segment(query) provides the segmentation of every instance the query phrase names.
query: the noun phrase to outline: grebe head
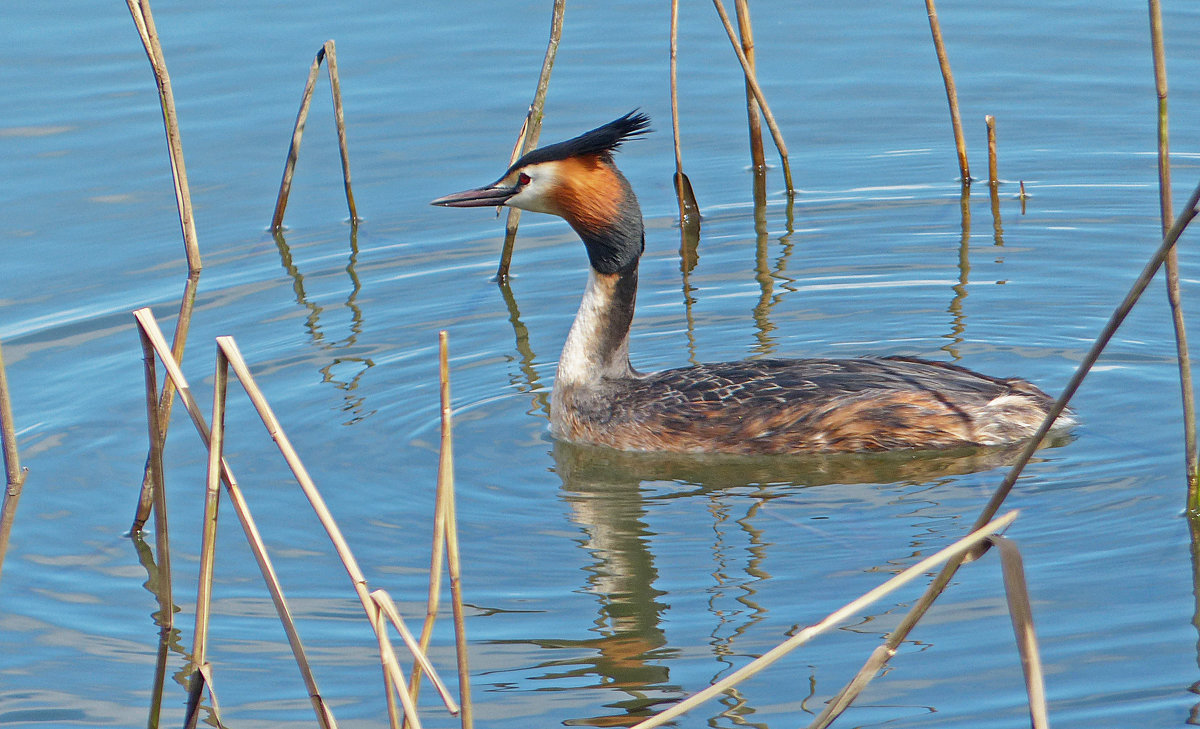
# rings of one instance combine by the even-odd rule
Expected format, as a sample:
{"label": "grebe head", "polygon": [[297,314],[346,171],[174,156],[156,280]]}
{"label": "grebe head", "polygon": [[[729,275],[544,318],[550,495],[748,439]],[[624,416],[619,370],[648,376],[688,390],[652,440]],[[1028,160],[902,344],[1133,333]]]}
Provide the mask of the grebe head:
{"label": "grebe head", "polygon": [[630,185],[613,163],[613,154],[624,141],[649,132],[649,117],[635,111],[569,140],[533,150],[519,159],[495,182],[487,186],[448,195],[434,200],[431,204],[449,207],[477,207],[506,206],[556,215],[566,220],[584,240],[593,269],[601,273],[616,273],[635,265],[643,250],[643,229],[640,208]]}

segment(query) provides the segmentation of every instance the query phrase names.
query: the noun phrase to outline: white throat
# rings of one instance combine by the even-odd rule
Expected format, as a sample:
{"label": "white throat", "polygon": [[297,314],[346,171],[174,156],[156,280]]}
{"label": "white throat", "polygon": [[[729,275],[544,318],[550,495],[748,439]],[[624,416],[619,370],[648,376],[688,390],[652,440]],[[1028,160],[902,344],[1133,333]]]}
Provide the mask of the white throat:
{"label": "white throat", "polygon": [[613,336],[612,321],[614,314],[616,290],[616,277],[599,274],[589,267],[589,277],[578,312],[568,335],[558,363],[555,385],[555,390],[565,386],[594,384],[606,377],[626,377],[633,374],[628,357],[628,331],[621,333],[617,341],[605,341]]}

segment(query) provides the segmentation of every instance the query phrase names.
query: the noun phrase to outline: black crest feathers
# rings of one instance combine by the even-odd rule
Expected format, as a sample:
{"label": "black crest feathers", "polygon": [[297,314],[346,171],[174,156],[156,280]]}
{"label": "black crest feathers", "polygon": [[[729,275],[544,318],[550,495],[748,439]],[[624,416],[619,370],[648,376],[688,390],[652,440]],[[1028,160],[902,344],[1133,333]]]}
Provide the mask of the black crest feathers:
{"label": "black crest feathers", "polygon": [[526,154],[510,167],[509,172],[527,165],[585,155],[601,155],[608,158],[626,140],[649,132],[650,119],[646,114],[634,110],[617,119],[571,139],[536,149]]}

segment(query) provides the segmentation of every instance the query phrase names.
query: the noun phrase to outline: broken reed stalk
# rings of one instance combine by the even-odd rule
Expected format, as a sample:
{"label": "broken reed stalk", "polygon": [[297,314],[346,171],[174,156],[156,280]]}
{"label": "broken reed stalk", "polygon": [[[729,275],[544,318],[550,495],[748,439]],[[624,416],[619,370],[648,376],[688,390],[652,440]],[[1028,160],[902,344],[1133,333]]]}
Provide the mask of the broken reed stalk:
{"label": "broken reed stalk", "polygon": [[1000,534],[988,538],[988,543],[997,548],[1002,562],[1002,572],[1008,609],[1020,657],[1027,690],[1031,722],[1033,729],[1048,729],[1049,725],[1045,694],[1043,671],[1034,628],[1030,599],[1021,555],[1015,543]]}
{"label": "broken reed stalk", "polygon": [[[761,122],[758,106],[748,82],[746,88],[746,98],[750,149],[753,168],[757,173],[766,169],[761,129]],[[735,0],[735,9],[741,46],[751,71],[755,71],[755,57],[753,33],[748,0]]]}
{"label": "broken reed stalk", "polygon": [[944,44],[935,6],[934,0],[925,0],[928,18],[936,53],[943,79],[950,111],[952,128],[958,157],[961,177],[963,184],[969,184],[971,180],[964,136],[958,106],[957,93],[950,65]]}
{"label": "broken reed stalk", "polygon": [[[526,152],[536,147],[539,138],[544,113],[545,99],[562,32],[565,9],[565,0],[555,0],[548,43],[533,100],[522,128],[517,147],[521,151],[514,150],[513,162]],[[520,209],[510,207],[506,220],[506,231],[503,249],[496,276],[498,281],[505,281],[508,276],[520,215]]]}
{"label": "broken reed stalk", "polygon": [[443,329],[439,334],[439,368],[441,411],[441,439],[437,489],[445,495],[442,500],[443,510],[440,516],[445,521],[446,558],[449,575],[456,646],[461,711],[460,717],[462,729],[473,729],[473,718],[470,697],[470,683],[467,641],[465,631],[464,612],[461,583],[461,567],[456,524],[452,439],[452,411],[449,386],[448,333]]}
{"label": "broken reed stalk", "polygon": [[406,645],[413,654],[418,666],[424,670],[440,695],[449,712],[453,714],[459,714],[460,708],[428,659],[425,651],[421,649],[400,614],[390,595],[385,590],[379,589],[371,593],[372,599],[401,636]]}
{"label": "broken reed stalk", "polygon": [[987,139],[988,159],[989,183],[992,188],[996,188],[998,184],[997,165],[996,132],[995,134],[995,120],[993,115],[985,115],[985,122]]}
{"label": "broken reed stalk", "polygon": [[[1167,293],[1175,331],[1184,423],[1186,477],[1188,484],[1187,508],[1193,513],[1200,514],[1200,454],[1198,454],[1194,388],[1192,380],[1190,356],[1181,296],[1177,250],[1171,249],[1165,261]],[[1158,172],[1159,178],[1161,223],[1165,234],[1174,216],[1172,200],[1169,152],[1168,91],[1160,0],[1149,0],[1150,28],[1157,101]]]}
{"label": "broken reed stalk", "polygon": [[20,466],[12,409],[2,351],[0,351],[0,446],[2,446],[6,478],[6,486],[3,499],[3,504],[0,508],[0,574],[3,567],[16,510],[28,471]]}
{"label": "broken reed stalk", "polygon": [[344,112],[340,88],[340,76],[337,69],[336,53],[334,40],[330,39],[323,46],[327,61],[327,72],[331,87],[331,94],[334,108],[336,132],[338,139],[344,182],[344,188],[348,206],[349,218],[352,225],[356,225],[359,220],[352,192],[351,175],[349,163]]}
{"label": "broken reed stalk", "polygon": [[1016,519],[1018,512],[1012,511],[974,531],[968,535],[908,568],[817,622],[802,629],[779,645],[705,689],[661,712],[635,725],[630,729],[652,729],[668,722],[756,674],[817,635],[850,618],[873,603],[923,575],[936,566],[965,553],[1007,527]]}
{"label": "broken reed stalk", "polygon": [[[262,392],[255,381],[233,338],[224,336],[217,338],[218,346],[223,350],[236,377],[257,411],[268,433],[275,443],[329,538],[351,581],[369,622],[374,628],[378,609],[368,592],[367,581],[340,529]],[[407,684],[388,642],[382,660],[404,708],[407,724],[414,729],[420,729],[420,722],[414,705],[404,688]],[[386,635],[378,638],[386,642]]]}
{"label": "broken reed stalk", "polygon": [[[184,729],[192,729],[196,724],[200,696],[205,682],[200,669],[207,666],[207,641],[210,613],[218,521],[221,472],[221,456],[223,452],[225,423],[225,407],[228,379],[228,364],[222,351],[217,347],[211,425],[208,441],[208,457],[199,574],[197,592],[192,658],[192,674]],[[215,697],[214,689],[209,684],[209,694]]]}
{"label": "broken reed stalk", "polygon": [[[177,363],[182,361],[198,288],[199,272],[189,274],[185,285],[185,289],[173,336],[172,353]],[[130,533],[135,534],[140,533],[150,514],[154,498],[153,485],[155,481],[155,476],[151,467],[151,460],[148,452],[138,504]],[[169,379],[163,383],[158,402],[159,412],[158,421],[162,430],[162,438],[165,442],[167,430],[169,426],[174,402],[174,381]]]}
{"label": "broken reed stalk", "polygon": [[[670,88],[673,142],[676,166],[673,181],[678,205],[681,234],[681,254],[686,259],[687,243],[689,236],[698,237],[700,217],[694,191],[687,176],[683,171],[679,122],[677,70],[678,0],[672,0],[671,8],[669,49],[670,57]],[[690,268],[685,264],[684,269]]]}
{"label": "broken reed stalk", "polygon": [[[221,458],[221,479],[245,534],[286,634],[298,667],[322,729],[333,729],[337,726],[331,711],[321,695],[276,573],[259,531],[237,482],[227,462]],[[209,428],[190,390],[188,383],[171,352],[150,308],[144,308],[133,312],[139,328],[151,341],[202,440],[207,444],[210,437]]]}
{"label": "broken reed stalk", "polygon": [[712,0],[744,73],[746,86],[750,89],[762,112],[780,155],[788,197],[793,198],[795,193],[786,144],[763,93],[757,81],[755,72],[742,49],[728,15],[721,0]]}
{"label": "broken reed stalk", "polygon": [[[178,213],[188,266],[188,276],[173,339],[173,350],[177,361],[182,361],[199,275],[202,268],[178,121],[171,83],[148,0],[127,0],[127,4],[152,68],[158,89],[166,136]],[[150,469],[150,458],[148,454],[138,507],[130,532],[136,534],[140,532],[149,516],[153,498],[152,487],[155,478]],[[164,382],[159,401],[159,421],[163,429],[163,439],[169,425],[171,409],[173,403],[172,382]]]}
{"label": "broken reed stalk", "polygon": [[359,220],[352,192],[344,116],[340,90],[340,80],[336,66],[335,44],[333,40],[328,40],[319,49],[310,67],[294,127],[270,229],[274,233],[282,229],[284,215],[290,193],[295,167],[320,66],[323,60],[327,62],[327,73],[329,77],[342,165],[345,191],[351,224],[356,225]]}
{"label": "broken reed stalk", "polygon": [[[1177,217],[1165,236],[1161,245],[1151,257],[1123,300],[1117,307],[1058,398],[1052,405],[1040,426],[1021,451],[1012,467],[976,520],[976,527],[993,518],[1014,486],[1018,477],[1101,354],[1114,334],[1145,290],[1170,251],[1193,218],[1200,212],[1200,184],[1192,194],[1185,209]],[[939,573],[921,597],[882,644],[878,646],[856,676],[827,705],[825,710],[810,725],[809,729],[825,728],[843,712],[891,657],[966,559],[961,556],[951,559]]]}
{"label": "broken reed stalk", "polygon": [[324,56],[325,50],[323,46],[317,53],[310,67],[294,127],[279,191],[270,228],[272,232],[280,231],[290,192],[294,171],[312,97],[321,62]]}
{"label": "broken reed stalk", "polygon": [[148,0],[126,0],[152,68],[158,89],[163,116],[175,189],[178,213],[185,245],[189,274],[198,274],[202,268],[177,116],[171,83]]}
{"label": "broken reed stalk", "polygon": [[148,472],[152,474],[153,513],[155,518],[156,551],[159,594],[164,601],[164,614],[161,620],[162,629],[169,631],[173,625],[174,603],[172,595],[168,522],[162,463],[165,433],[159,420],[160,412],[158,397],[157,370],[154,348],[147,335],[143,332],[140,337],[143,353],[147,423],[149,442]]}

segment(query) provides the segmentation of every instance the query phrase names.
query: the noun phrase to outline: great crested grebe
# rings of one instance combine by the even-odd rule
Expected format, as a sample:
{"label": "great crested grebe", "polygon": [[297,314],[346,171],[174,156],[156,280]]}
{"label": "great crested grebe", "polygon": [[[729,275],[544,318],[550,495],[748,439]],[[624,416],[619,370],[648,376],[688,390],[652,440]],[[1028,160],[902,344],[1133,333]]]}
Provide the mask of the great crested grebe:
{"label": "great crested grebe", "polygon": [[[635,193],[612,159],[621,142],[648,132],[649,117],[634,111],[572,139],[531,151],[519,159],[494,184],[441,197],[431,204],[449,207],[507,206],[556,215],[566,220],[583,240],[590,262],[588,283],[559,361],[551,399],[551,432],[557,438],[626,450],[760,454],[871,451],[1007,444],[1032,436],[1053,401],[1042,390],[1021,379],[998,379],[954,365],[906,357],[872,357],[849,359],[762,359],[705,364],[651,373],[637,373],[629,361],[629,333],[635,305],[639,261],[644,249],[643,219]],[[1064,413],[1057,427],[1069,427],[1073,421]]]}

